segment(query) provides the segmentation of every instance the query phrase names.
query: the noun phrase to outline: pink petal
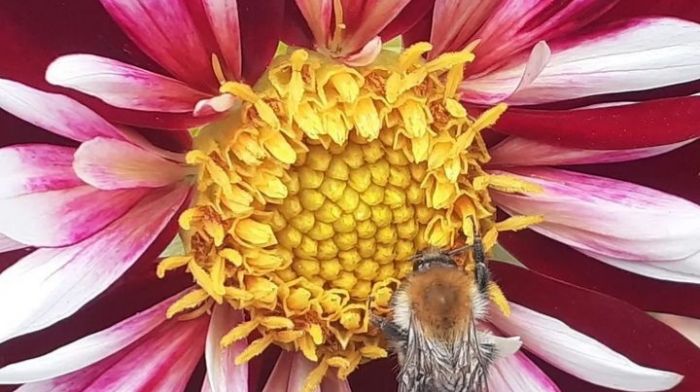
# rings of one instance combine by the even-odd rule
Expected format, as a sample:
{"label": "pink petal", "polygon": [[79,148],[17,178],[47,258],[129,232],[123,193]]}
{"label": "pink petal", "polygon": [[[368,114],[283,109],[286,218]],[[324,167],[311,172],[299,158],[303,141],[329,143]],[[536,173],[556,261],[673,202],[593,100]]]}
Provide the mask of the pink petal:
{"label": "pink petal", "polygon": [[430,39],[433,49],[430,54],[431,59],[438,56],[438,55],[447,51],[455,51],[460,50],[468,44],[469,40],[490,14],[499,3],[498,1],[490,0],[475,1],[469,0],[436,0],[433,13]]}
{"label": "pink petal", "polygon": [[[518,91],[505,101],[512,104],[534,104],[564,100],[601,94],[649,89],[687,82],[700,78],[700,24],[669,18],[649,18],[635,20],[623,26],[618,25],[583,36],[578,35],[571,38],[550,41],[552,52],[551,59],[534,82]],[[462,86],[465,100],[478,103],[491,104],[503,99],[503,95],[513,90],[518,83],[526,64],[523,62],[465,82]]]}
{"label": "pink petal", "polygon": [[126,214],[93,236],[77,244],[68,247],[39,249],[17,262],[0,274],[0,313],[13,315],[0,323],[0,342],[44,328],[73,314],[117,280],[126,270],[130,268],[156,238],[178,210],[188,194],[188,188],[182,187],[158,191],[146,197]]}
{"label": "pink petal", "polygon": [[588,150],[577,148],[572,148],[519,137],[510,137],[488,150],[492,158],[489,163],[489,167],[520,166],[572,165],[600,163],[622,162],[636,160],[663,154],[681,147],[696,140],[694,139],[672,144],[654,147],[620,150]]}
{"label": "pink petal", "polygon": [[[293,352],[283,351],[280,355],[262,392],[296,392],[301,391],[309,374],[318,364],[312,362],[308,360],[301,354],[297,352]],[[348,382],[339,380],[333,375],[328,375],[324,379],[320,388],[320,392],[350,392],[350,388]]]}
{"label": "pink petal", "polygon": [[206,91],[217,89],[218,84],[214,76],[211,61],[211,53],[207,52],[205,43],[201,38],[189,11],[185,0],[101,0],[102,4],[115,20],[136,44],[147,54],[177,78],[196,88]]}
{"label": "pink petal", "polygon": [[509,213],[544,216],[544,223],[531,227],[536,231],[583,251],[589,251],[614,258],[639,261],[656,261],[684,259],[700,251],[700,243],[697,239],[700,232],[700,206],[681,198],[648,188],[621,181],[567,171],[547,168],[515,168],[506,173],[542,187],[544,192],[525,195],[508,194],[496,191],[492,193],[495,202]]}
{"label": "pink petal", "polygon": [[651,314],[657,319],[673,328],[695,344],[696,346],[700,347],[700,320],[696,318],[685,317],[671,314]]}
{"label": "pink petal", "polygon": [[83,141],[99,136],[123,139],[120,131],[97,114],[85,106],[63,95],[47,93],[10,80],[0,79],[0,108],[21,119],[58,135],[79,141]]}
{"label": "pink petal", "polygon": [[331,21],[333,10],[333,0],[296,0],[297,5],[312,32],[317,45],[324,47],[330,42],[332,32],[331,29]]}
{"label": "pink petal", "polygon": [[657,260],[634,261],[613,257],[591,251],[576,249],[589,256],[620,269],[625,270],[640,275],[656,279],[675,282],[700,284],[700,252],[680,260]]}
{"label": "pink petal", "polygon": [[369,41],[361,50],[354,54],[348,56],[343,59],[343,62],[347,65],[357,67],[365,66],[370,64],[374,62],[377,58],[381,52],[382,48],[382,42],[381,37],[377,36]]}
{"label": "pink petal", "polygon": [[50,64],[46,72],[46,79],[50,83],[64,87],[75,89],[86,94],[94,96],[113,106],[133,110],[178,113],[191,112],[198,101],[209,96],[177,80],[154,73],[131,65],[107,58],[86,54],[74,54],[60,57]]}
{"label": "pink petal", "polygon": [[194,108],[193,114],[198,117],[213,115],[226,112],[228,111],[236,105],[238,101],[231,94],[225,93],[226,94],[221,94],[214,97],[198,101]]}
{"label": "pink petal", "polygon": [[230,71],[227,79],[232,80],[241,80],[241,70],[242,66],[240,32],[237,0],[203,0],[202,3],[206,11],[211,26],[225,63],[224,72]]}
{"label": "pink petal", "polygon": [[126,142],[113,139],[97,138],[84,143],[77,149],[73,166],[77,174],[82,180],[98,189],[110,190],[142,187],[155,188],[164,186],[174,183],[183,179],[186,173],[186,167],[168,160],[155,153]]}
{"label": "pink petal", "polygon": [[144,196],[148,190],[143,189],[123,190],[110,192],[98,190],[87,185],[77,187],[23,195],[0,200],[0,215],[6,218],[0,220],[0,232],[17,241],[33,246],[54,247],[74,244],[90,236],[120,217]]}
{"label": "pink petal", "polygon": [[411,0],[341,0],[343,11],[343,20],[346,28],[343,32],[342,53],[347,54],[354,53],[361,50],[364,47],[373,39],[380,34],[385,27],[387,27],[392,20],[397,17]]}
{"label": "pink petal", "polygon": [[640,366],[596,340],[573,329],[561,321],[511,302],[511,314],[508,318],[497,312],[491,312],[492,323],[507,335],[516,335],[520,336],[527,350],[562,370],[588,382],[610,388],[628,391],[655,391],[671,389],[682,380],[682,376],[675,373]]}
{"label": "pink petal", "polygon": [[136,314],[108,328],[77,340],[44,355],[6,366],[0,369],[0,384],[15,384],[39,381],[61,376],[83,368],[101,360],[117,352],[136,341],[164,322],[164,316],[167,309],[180,295],[176,295],[146,310]]}
{"label": "pink petal", "polygon": [[26,248],[28,247],[28,245],[15,241],[10,238],[0,234],[0,253],[10,252],[11,251]]}
{"label": "pink petal", "polygon": [[466,26],[466,32],[461,32],[451,45],[449,50],[459,50],[475,39],[482,40],[475,51],[476,59],[470,66],[470,73],[477,74],[497,69],[519,54],[527,52],[539,41],[549,41],[561,37],[578,36],[582,28],[599,17],[615,4],[616,0],[574,0],[563,2],[556,0],[503,0],[493,11],[489,10],[489,17],[483,24],[476,20],[480,27],[478,31],[471,35],[466,34],[474,29]]}
{"label": "pink petal", "polygon": [[0,149],[0,198],[6,198],[31,193],[70,188],[81,184],[80,180],[73,171],[72,167],[74,148],[41,144],[17,145]]}
{"label": "pink petal", "polygon": [[528,358],[525,354],[519,352],[512,355],[499,359],[489,368],[488,377],[488,382],[489,390],[495,392],[559,392],[560,390],[554,382]]}
{"label": "pink petal", "polygon": [[244,320],[243,312],[232,309],[228,304],[215,307],[213,312],[208,331],[205,352],[205,356],[207,364],[207,377],[209,381],[209,390],[213,392],[248,392],[248,364],[236,365],[234,360],[247,346],[247,342],[243,339],[226,348],[221,347],[221,338],[233,328]]}
{"label": "pink petal", "polygon": [[104,391],[184,391],[190,377],[202,354],[207,317],[201,317],[188,321],[169,320],[165,322],[145,336],[119,352],[91,366],[58,378],[22,386],[18,391],[25,392],[60,392],[89,391],[99,392]]}

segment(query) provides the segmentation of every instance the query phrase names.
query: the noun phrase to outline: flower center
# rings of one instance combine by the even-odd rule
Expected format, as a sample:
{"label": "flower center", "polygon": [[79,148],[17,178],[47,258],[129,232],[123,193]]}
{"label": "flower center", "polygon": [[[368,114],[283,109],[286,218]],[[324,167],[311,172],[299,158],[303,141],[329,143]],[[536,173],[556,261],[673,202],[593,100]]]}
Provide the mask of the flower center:
{"label": "flower center", "polygon": [[487,173],[480,167],[490,159],[479,131],[493,124],[506,107],[499,104],[474,120],[455,98],[465,64],[474,58],[469,48],[425,62],[422,56],[431,46],[421,42],[400,54],[384,51],[370,67],[351,68],[317,53],[298,50],[278,56],[256,87],[226,81],[220,90],[238,97],[243,104],[227,118],[196,131],[196,149],[188,154],[188,162],[200,168],[195,204],[179,217],[188,254],[166,259],[159,265],[158,273],[186,265],[199,287],[178,301],[169,311],[169,316],[191,308],[196,316],[216,303],[247,310],[250,319],[234,328],[221,341],[225,346],[256,331],[260,334],[235,361],[245,362],[273,343],[289,350],[297,350],[320,366],[312,373],[311,384],[319,382],[329,367],[337,368],[338,376],[344,378],[363,361],[386,356],[383,339],[369,321],[370,314],[387,314],[391,296],[401,279],[412,270],[411,255],[428,247],[449,247],[472,242],[475,230],[480,230],[487,250],[495,244],[498,230],[515,228],[511,223],[501,227],[494,222],[495,211],[487,190],[489,186],[510,191],[527,190],[528,185]]}

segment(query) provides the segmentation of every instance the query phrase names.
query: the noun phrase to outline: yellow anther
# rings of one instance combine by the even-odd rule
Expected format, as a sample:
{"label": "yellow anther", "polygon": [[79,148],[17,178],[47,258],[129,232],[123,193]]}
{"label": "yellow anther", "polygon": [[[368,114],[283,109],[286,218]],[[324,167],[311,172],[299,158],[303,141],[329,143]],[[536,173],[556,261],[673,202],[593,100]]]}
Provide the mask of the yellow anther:
{"label": "yellow anther", "polygon": [[287,329],[294,328],[294,323],[289,319],[284,317],[276,316],[270,316],[260,319],[260,325],[270,329]]}
{"label": "yellow anther", "polygon": [[256,319],[244,322],[239,324],[223,336],[220,342],[221,347],[226,347],[239,340],[243,339],[259,326],[259,320]]}
{"label": "yellow anther", "polygon": [[319,273],[322,278],[329,281],[336,279],[341,271],[342,267],[339,261],[334,259],[335,260],[329,260],[321,262],[321,269]]}
{"label": "yellow anther", "polygon": [[358,311],[354,310],[344,312],[341,316],[340,322],[346,329],[351,330],[360,329],[362,319]]}
{"label": "yellow anther", "polygon": [[183,311],[187,310],[192,309],[202,304],[209,296],[205,290],[197,289],[186,294],[171,305],[169,307],[166,312],[166,317],[169,319],[175,315]]}
{"label": "yellow anther", "polygon": [[174,256],[163,259],[159,262],[156,273],[159,278],[163,278],[166,272],[175,269],[185,266],[191,259],[192,261],[192,256]]}
{"label": "yellow anther", "polygon": [[543,216],[537,215],[531,216],[514,216],[510,217],[503,221],[496,223],[496,228],[499,232],[508,231],[516,231],[521,230],[533,225],[540,223],[544,221]]}

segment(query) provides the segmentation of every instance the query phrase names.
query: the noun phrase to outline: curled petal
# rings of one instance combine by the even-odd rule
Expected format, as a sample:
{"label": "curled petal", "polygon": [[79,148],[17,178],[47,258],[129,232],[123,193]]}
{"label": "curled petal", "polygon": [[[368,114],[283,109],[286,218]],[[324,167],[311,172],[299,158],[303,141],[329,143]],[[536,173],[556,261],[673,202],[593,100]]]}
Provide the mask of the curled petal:
{"label": "curled petal", "polygon": [[521,180],[541,186],[544,192],[521,195],[493,192],[494,201],[507,212],[528,215],[542,215],[545,222],[531,227],[535,230],[580,250],[592,252],[609,257],[627,260],[648,261],[681,260],[700,252],[700,244],[697,240],[697,234],[700,230],[700,206],[681,198],[648,188],[621,181],[561,170],[545,168],[515,168],[508,171]]}
{"label": "curled petal", "polygon": [[83,141],[99,136],[119,139],[123,138],[119,130],[87,107],[68,97],[58,94],[47,93],[10,80],[0,79],[0,108],[19,118],[39,127],[61,136],[79,141]]}
{"label": "curled petal", "polygon": [[222,94],[214,97],[201,100],[197,102],[194,108],[194,115],[198,117],[212,115],[228,111],[236,105],[237,101],[231,94]]}
{"label": "curled petal", "polygon": [[[690,22],[668,18],[635,19],[626,24],[596,31],[588,36],[549,41],[552,51],[551,59],[534,81],[505,100],[511,104],[535,104],[609,93],[642,90],[688,82],[700,78],[700,25]],[[526,62],[522,61],[518,64],[462,83],[463,98],[471,102],[487,104],[495,103],[505,98],[507,93],[514,91],[526,66]]]}
{"label": "curled petal", "polygon": [[101,0],[102,4],[114,19],[137,45],[147,54],[167,70],[178,78],[199,89],[215,89],[217,85],[212,68],[210,54],[196,27],[185,0]]}
{"label": "curled petal", "polygon": [[488,376],[488,384],[490,389],[494,391],[543,392],[559,392],[560,390],[555,383],[524,354],[519,352],[513,355],[498,359],[489,369]]}
{"label": "curled petal", "polygon": [[168,306],[178,298],[175,296],[116,324],[106,329],[84,337],[59,348],[45,355],[9,365],[0,369],[0,384],[15,384],[39,381],[61,376],[86,367],[113,354],[134,342],[161,324],[166,320],[163,316]]}
{"label": "curled petal", "polygon": [[144,199],[126,214],[93,236],[77,244],[62,248],[46,248],[37,250],[11,266],[0,274],[0,312],[13,315],[0,325],[0,341],[42,329],[71,315],[107,288],[135,263],[166,226],[185,199],[188,193],[187,187],[157,191]]}
{"label": "curled petal", "polygon": [[40,144],[33,145],[19,145],[7,147],[0,149],[0,198],[6,198],[31,193],[70,188],[80,185],[81,181],[72,170],[74,148]]}
{"label": "curled petal", "polygon": [[153,111],[175,113],[184,113],[191,112],[198,101],[209,96],[177,80],[148,71],[114,60],[88,54],[64,55],[49,65],[46,74],[46,78],[49,83],[78,90],[86,94],[94,96],[113,106],[121,108],[144,111]]}
{"label": "curled petal", "polygon": [[72,165],[76,173],[82,180],[98,189],[111,190],[142,187],[155,188],[168,185],[183,179],[186,173],[184,166],[165,159],[156,153],[123,141],[104,138],[96,138],[82,144],[75,153],[75,160]]}
{"label": "curled petal", "polygon": [[548,362],[569,373],[594,384],[625,391],[652,391],[667,390],[678,384],[684,377],[675,373],[640,366],[596,340],[577,331],[557,319],[511,302],[512,313],[508,318],[497,312],[492,312],[492,321],[503,333],[520,336],[526,348]]}
{"label": "curled petal", "polygon": [[132,391],[146,390],[161,391],[184,391],[190,377],[202,354],[207,318],[201,317],[190,321],[167,321],[140,339],[116,353],[88,367],[60,377],[35,383],[25,384],[17,391],[26,392],[67,392],[88,390],[103,391],[117,390]]}
{"label": "curled petal", "polygon": [[245,339],[239,340],[225,348],[221,347],[221,340],[224,335],[245,319],[241,311],[234,310],[227,303],[222,306],[216,306],[213,312],[208,331],[205,350],[205,355],[207,366],[208,389],[213,392],[248,392],[248,364],[236,365],[235,358],[248,347]]}
{"label": "curled petal", "polygon": [[28,247],[27,245],[16,241],[10,238],[0,234],[0,253],[8,252]]}
{"label": "curled petal", "polygon": [[351,66],[355,66],[359,67],[368,65],[375,61],[377,57],[380,53],[382,49],[382,42],[381,38],[377,36],[371,40],[358,52],[354,54],[348,56],[343,59],[344,63]]}
{"label": "curled petal", "polygon": [[519,137],[509,137],[490,149],[489,152],[492,158],[488,165],[493,167],[514,166],[536,166],[559,165],[572,165],[621,162],[636,160],[663,154],[689,144],[697,139],[693,139],[667,145],[643,148],[620,150],[591,150],[567,147]]}

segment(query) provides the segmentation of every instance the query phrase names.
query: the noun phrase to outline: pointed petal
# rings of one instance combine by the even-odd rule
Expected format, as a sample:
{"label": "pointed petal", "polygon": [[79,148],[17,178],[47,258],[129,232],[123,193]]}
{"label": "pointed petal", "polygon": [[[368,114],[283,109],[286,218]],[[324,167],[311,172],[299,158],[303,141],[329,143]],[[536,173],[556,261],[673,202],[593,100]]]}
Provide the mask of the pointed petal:
{"label": "pointed petal", "polygon": [[108,328],[72,342],[45,355],[9,365],[0,369],[0,384],[15,384],[39,381],[61,376],[86,367],[115,353],[139,339],[161,324],[165,321],[164,315],[169,305],[180,295],[170,298],[152,307],[118,323]]}
{"label": "pointed petal", "polygon": [[693,139],[672,144],[652,147],[622,150],[591,150],[567,147],[519,137],[509,137],[490,149],[489,152],[492,158],[489,162],[489,167],[518,166],[579,165],[584,164],[621,162],[641,159],[663,154],[681,147],[695,141]]}
{"label": "pointed petal", "polygon": [[331,21],[333,10],[333,0],[296,0],[297,7],[298,7],[305,19],[313,35],[317,45],[324,47],[330,42],[332,32],[331,27]]}
{"label": "pointed petal", "polygon": [[0,215],[7,218],[0,220],[0,232],[17,241],[33,246],[54,247],[74,244],[88,237],[123,215],[127,211],[145,195],[146,190],[142,189],[125,190],[110,192],[97,190],[87,185],[72,188],[29,194],[8,198],[0,199]]}
{"label": "pointed petal", "polygon": [[123,139],[119,130],[87,107],[63,95],[47,93],[13,81],[0,79],[0,108],[32,124],[61,136],[79,141],[83,141],[99,136]]}
{"label": "pointed petal", "polygon": [[213,392],[248,392],[248,364],[236,365],[234,360],[247,346],[247,341],[240,340],[225,348],[221,347],[221,338],[238,324],[244,320],[244,316],[241,311],[234,310],[227,303],[214,308],[208,331],[205,352],[207,367],[207,377],[209,381],[209,390]]}
{"label": "pointed petal", "polygon": [[177,80],[148,71],[114,60],[93,55],[83,54],[75,54],[60,57],[50,64],[46,73],[46,78],[49,83],[77,90],[86,94],[94,96],[111,105],[121,108],[144,111],[153,111],[177,113],[184,113],[191,112],[198,101],[209,96],[196,90]]}
{"label": "pointed petal", "polygon": [[203,0],[203,4],[208,18],[225,63],[224,69],[230,72],[229,80],[241,80],[241,70],[242,66],[241,51],[240,31],[237,0]]}
{"label": "pointed petal", "polygon": [[190,377],[202,354],[207,320],[206,316],[187,321],[170,320],[165,322],[145,336],[119,352],[91,366],[55,379],[24,385],[17,391],[26,392],[38,392],[109,391],[113,390],[136,391],[142,390],[163,391],[184,391]]}
{"label": "pointed petal", "polygon": [[129,143],[113,139],[97,138],[82,144],[75,153],[75,159],[73,166],[77,175],[85,182],[99,189],[110,190],[142,187],[155,188],[164,186],[174,183],[183,179],[186,173],[184,166],[165,159],[155,153]]}
{"label": "pointed petal", "polygon": [[430,43],[434,46],[429,57],[434,58],[447,51],[456,51],[460,50],[466,46],[476,31],[493,12],[495,7],[499,4],[497,1],[489,0],[482,1],[460,0],[436,0],[433,13],[431,30],[430,35]]}
{"label": "pointed petal", "polygon": [[[583,379],[590,383],[599,383],[604,378],[621,375],[619,369],[640,370],[638,366],[628,367],[616,359],[606,363],[610,350],[636,363],[651,368],[668,370],[684,376],[681,390],[695,391],[700,387],[700,378],[694,370],[700,363],[700,353],[696,346],[672,329],[635,307],[614,298],[548,278],[529,270],[500,262],[493,262],[489,266],[507,298],[553,320],[554,324],[560,326],[562,322],[569,327],[559,330],[551,330],[542,335],[538,332],[536,345],[529,345],[528,337],[543,326],[538,322],[520,329],[526,336],[519,332],[527,350],[559,368],[580,378],[585,375],[570,370],[557,360],[544,356],[543,352],[558,358],[579,350],[581,355],[570,355],[571,366],[592,377]],[[591,352],[583,349],[596,348],[585,344],[590,338],[607,348],[597,352],[601,354],[599,360],[583,359],[582,355]],[[587,374],[593,366],[611,369],[595,375]],[[566,384],[559,383],[561,376],[547,372],[562,389]],[[562,338],[567,343],[572,336],[578,339],[583,335],[583,340],[562,345]],[[589,384],[589,388],[567,389],[563,390],[602,390]],[[628,377],[621,382],[638,382]],[[573,329],[575,334],[570,336],[567,328]],[[653,391],[653,383],[645,386]],[[656,390],[662,390],[669,387],[658,386]],[[666,376],[659,374],[658,382]],[[637,390],[630,388],[621,390]]]}
{"label": "pointed petal", "polygon": [[506,318],[496,311],[491,314],[492,321],[503,333],[520,336],[527,349],[561,369],[580,378],[595,384],[626,391],[654,391],[670,389],[681,381],[682,376],[675,373],[643,367],[607,347],[600,342],[573,329],[564,323],[554,318],[527,308],[518,304],[511,303],[512,314]]}
{"label": "pointed petal", "polygon": [[[531,84],[520,89],[506,100],[509,104],[535,104],[565,100],[594,95],[619,92],[642,90],[688,82],[700,78],[700,24],[669,18],[650,18],[632,21],[627,24],[597,31],[586,36],[549,41],[552,52],[551,59],[539,75]],[[463,99],[472,102],[491,104],[502,100],[518,83],[525,67],[524,62],[463,83]]]}
{"label": "pointed petal", "polygon": [[[540,140],[550,143],[588,149],[631,149],[671,144],[694,138],[700,137],[700,130],[696,125],[700,118],[700,97],[678,97],[648,101],[627,105],[574,110],[538,110],[509,108],[492,128],[502,133]],[[473,115],[477,115],[486,109],[471,107],[468,111]]]}
{"label": "pointed petal", "polygon": [[205,52],[207,47],[202,40],[188,9],[185,0],[101,0],[102,4],[115,20],[136,44],[148,55],[179,79],[198,89],[214,89],[218,86],[212,69],[210,53]]}
{"label": "pointed petal", "polygon": [[0,253],[8,252],[20,249],[27,248],[28,245],[15,241],[10,238],[0,234]]}
{"label": "pointed petal", "polygon": [[496,392],[506,392],[510,391],[525,392],[559,392],[560,390],[555,383],[522,353],[517,353],[510,356],[498,359],[489,370],[488,375],[488,385],[490,389]]}
{"label": "pointed petal", "polygon": [[568,246],[529,230],[525,230],[516,233],[512,232],[499,234],[499,243],[511,254],[527,267],[550,277],[573,284],[580,287],[607,294],[625,301],[643,310],[679,314],[700,318],[700,303],[694,299],[700,298],[700,285],[683,284],[653,279],[625,271],[600,262],[581,253]]}
{"label": "pointed petal", "polygon": [[19,145],[7,147],[0,149],[0,198],[6,198],[31,193],[62,189],[78,186],[82,183],[72,170],[74,148],[40,144],[32,145]]}
{"label": "pointed petal", "polygon": [[354,53],[360,50],[364,47],[373,39],[381,33],[384,28],[388,26],[390,22],[398,16],[405,7],[409,4],[410,0],[340,0],[343,8],[343,21],[346,27],[343,31],[342,51],[346,54]]}
{"label": "pointed petal", "polygon": [[238,15],[241,33],[242,56],[243,66],[242,72],[244,81],[253,85],[267,68],[276,52],[281,35],[284,18],[285,1],[238,0]]}
{"label": "pointed petal", "polygon": [[700,252],[697,234],[700,230],[700,206],[681,198],[648,188],[621,181],[561,170],[545,168],[519,168],[509,170],[510,174],[524,181],[541,186],[544,192],[521,195],[493,192],[493,198],[499,206],[510,213],[544,216],[544,222],[531,228],[576,248],[614,258],[643,261],[681,260]]}
{"label": "pointed petal", "polygon": [[171,219],[187,195],[189,189],[182,187],[173,190],[163,190],[148,196],[126,214],[87,240],[65,248],[39,249],[22,259],[0,274],[0,311],[14,316],[0,324],[0,341],[44,328],[71,315],[117,280],[145,251]]}

